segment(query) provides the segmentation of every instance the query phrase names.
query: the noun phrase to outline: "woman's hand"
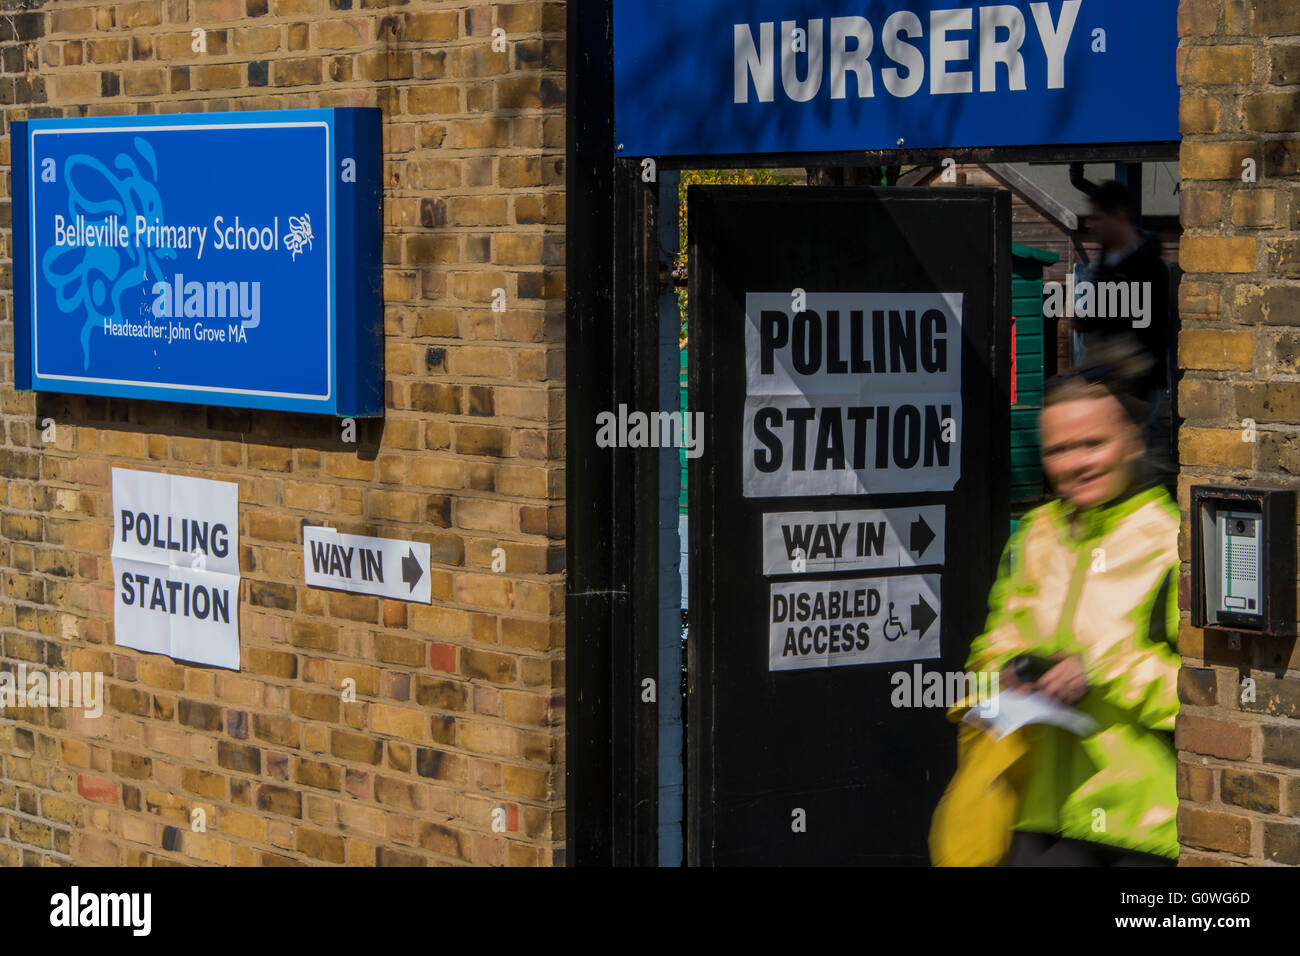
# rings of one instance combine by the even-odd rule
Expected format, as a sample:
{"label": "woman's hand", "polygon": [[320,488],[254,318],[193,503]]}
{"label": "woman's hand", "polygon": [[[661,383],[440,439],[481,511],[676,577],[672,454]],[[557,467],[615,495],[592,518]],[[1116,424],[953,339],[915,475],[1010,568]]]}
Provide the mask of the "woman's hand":
{"label": "woman's hand", "polygon": [[1009,663],[1004,666],[999,675],[999,691],[1013,691],[1019,693],[1027,693],[1033,689],[1033,685],[1021,682],[1016,675],[1013,665]]}
{"label": "woman's hand", "polygon": [[1082,698],[1088,690],[1088,684],[1082,660],[1078,655],[1063,658],[1034,683],[1034,689],[1044,693],[1067,705],[1072,705]]}

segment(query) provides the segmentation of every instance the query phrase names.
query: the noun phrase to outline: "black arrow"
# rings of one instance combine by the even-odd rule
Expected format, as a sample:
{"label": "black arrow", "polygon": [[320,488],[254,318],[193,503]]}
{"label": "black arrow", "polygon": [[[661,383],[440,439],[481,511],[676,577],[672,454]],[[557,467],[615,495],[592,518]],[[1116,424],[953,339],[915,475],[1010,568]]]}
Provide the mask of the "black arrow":
{"label": "black arrow", "polygon": [[408,583],[410,587],[410,592],[413,592],[415,586],[421,578],[423,573],[422,569],[412,549],[409,549],[409,555],[402,558],[402,579],[404,583]]}
{"label": "black arrow", "polygon": [[936,618],[938,614],[928,605],[923,596],[918,596],[918,602],[911,606],[911,631],[918,631],[918,639],[923,638],[926,631]]}
{"label": "black arrow", "polygon": [[922,516],[918,516],[910,525],[910,550],[914,551],[919,560],[935,537],[934,533]]}

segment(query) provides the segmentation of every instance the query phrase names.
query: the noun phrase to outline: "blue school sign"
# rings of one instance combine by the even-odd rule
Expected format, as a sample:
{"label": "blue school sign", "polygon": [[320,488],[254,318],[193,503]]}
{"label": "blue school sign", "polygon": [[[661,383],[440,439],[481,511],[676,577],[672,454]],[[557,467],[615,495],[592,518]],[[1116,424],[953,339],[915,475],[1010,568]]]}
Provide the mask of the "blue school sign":
{"label": "blue school sign", "polygon": [[1178,0],[1004,0],[998,4],[939,0],[614,0],[615,127],[622,157],[652,156],[1170,142],[1180,138],[1175,63]]}
{"label": "blue school sign", "polygon": [[382,326],[380,276],[380,115],[374,108],[41,120],[13,124],[15,346],[17,388],[355,416],[382,414]]}

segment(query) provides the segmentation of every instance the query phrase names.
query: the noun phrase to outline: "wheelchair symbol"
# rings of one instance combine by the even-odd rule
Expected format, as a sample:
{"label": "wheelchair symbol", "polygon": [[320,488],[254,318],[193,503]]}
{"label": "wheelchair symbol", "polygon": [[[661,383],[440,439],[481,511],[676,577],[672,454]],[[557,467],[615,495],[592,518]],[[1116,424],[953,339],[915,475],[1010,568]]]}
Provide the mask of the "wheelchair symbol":
{"label": "wheelchair symbol", "polygon": [[[908,632],[899,619],[894,614],[894,602],[889,602],[888,611],[888,616],[882,628],[882,632],[886,640],[892,642],[906,635]],[[890,629],[891,625],[896,626],[897,632],[894,636],[890,636]]]}

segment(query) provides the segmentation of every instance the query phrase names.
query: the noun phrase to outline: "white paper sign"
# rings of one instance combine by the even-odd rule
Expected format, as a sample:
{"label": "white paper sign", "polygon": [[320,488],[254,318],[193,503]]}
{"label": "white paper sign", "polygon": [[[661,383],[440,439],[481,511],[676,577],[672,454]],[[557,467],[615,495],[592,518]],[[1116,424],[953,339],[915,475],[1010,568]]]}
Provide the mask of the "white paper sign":
{"label": "white paper sign", "polygon": [[238,485],[234,483],[114,468],[112,473],[114,529],[112,559],[115,584],[115,638],[117,645],[191,661],[238,670],[240,666],[238,614],[240,579],[238,552]]}
{"label": "white paper sign", "polygon": [[962,423],[961,380],[963,295],[959,293],[893,294],[809,293],[797,304],[790,293],[747,293],[746,302],[747,393],[743,429],[743,492],[746,498],[937,491],[952,491],[960,474]]}
{"label": "white paper sign", "polygon": [[933,658],[940,656],[940,578],[939,574],[828,581],[796,581],[770,584],[769,604],[770,646],[769,670],[774,671]]}
{"label": "white paper sign", "polygon": [[428,544],[392,539],[341,534],[330,528],[307,526],[304,530],[303,555],[306,581],[309,586],[330,588],[427,604],[431,602],[430,549]]}
{"label": "white paper sign", "polygon": [[945,507],[940,505],[893,509],[763,514],[763,573],[767,575],[895,568],[943,564],[945,556]]}

